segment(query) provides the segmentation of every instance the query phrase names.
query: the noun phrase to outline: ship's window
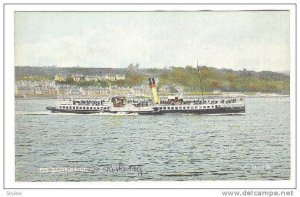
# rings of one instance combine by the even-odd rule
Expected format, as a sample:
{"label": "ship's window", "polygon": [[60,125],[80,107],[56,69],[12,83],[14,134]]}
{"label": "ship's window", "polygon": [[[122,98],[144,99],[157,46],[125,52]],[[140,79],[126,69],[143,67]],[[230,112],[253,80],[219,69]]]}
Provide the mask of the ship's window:
{"label": "ship's window", "polygon": [[63,109],[65,109],[65,106],[63,106]]}
{"label": "ship's window", "polygon": [[179,109],[182,109],[182,107],[179,107]]}
{"label": "ship's window", "polygon": [[190,107],[187,107],[188,110]]}
{"label": "ship's window", "polygon": [[85,109],[85,107],[82,108]]}
{"label": "ship's window", "polygon": [[164,110],[166,110],[166,107],[163,107]]}
{"label": "ship's window", "polygon": [[211,106],[211,108],[214,108],[214,106]]}
{"label": "ship's window", "polygon": [[210,108],[210,106],[207,106],[207,108]]}
{"label": "ship's window", "polygon": [[175,107],[171,107],[172,111],[174,108]]}
{"label": "ship's window", "polygon": [[100,109],[100,107],[97,107],[97,109]]}
{"label": "ship's window", "polygon": [[82,109],[82,107],[79,108]]}
{"label": "ship's window", "polygon": [[78,109],[78,106],[76,106],[76,109]]}
{"label": "ship's window", "polygon": [[63,107],[60,106],[59,108],[61,109]]}
{"label": "ship's window", "polygon": [[203,106],[204,110],[206,107],[207,106]]}
{"label": "ship's window", "polygon": [[170,107],[166,108],[169,109],[170,109]]}
{"label": "ship's window", "polygon": [[161,110],[162,108],[163,107],[158,108]]}
{"label": "ship's window", "polygon": [[198,109],[198,106],[195,106],[195,109]]}
{"label": "ship's window", "polygon": [[178,110],[178,107],[175,107],[176,110]]}
{"label": "ship's window", "polygon": [[74,105],[73,108],[74,109],[75,109]]}
{"label": "ship's window", "polygon": [[186,107],[183,107],[183,109],[186,109]]}

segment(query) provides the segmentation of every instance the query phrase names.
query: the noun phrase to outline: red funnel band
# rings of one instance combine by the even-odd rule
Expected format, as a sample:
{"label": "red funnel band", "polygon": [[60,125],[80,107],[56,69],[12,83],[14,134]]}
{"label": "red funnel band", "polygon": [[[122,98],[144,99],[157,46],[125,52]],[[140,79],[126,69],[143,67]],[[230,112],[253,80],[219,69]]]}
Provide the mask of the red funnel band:
{"label": "red funnel band", "polygon": [[156,84],[149,84],[149,87],[152,88],[156,87]]}

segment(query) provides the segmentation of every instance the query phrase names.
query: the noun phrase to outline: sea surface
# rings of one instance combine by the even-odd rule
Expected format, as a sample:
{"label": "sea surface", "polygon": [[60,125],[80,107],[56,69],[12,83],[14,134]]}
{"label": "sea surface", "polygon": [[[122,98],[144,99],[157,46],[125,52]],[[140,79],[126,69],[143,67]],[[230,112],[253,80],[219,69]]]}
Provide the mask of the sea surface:
{"label": "sea surface", "polygon": [[55,105],[56,99],[15,99],[15,181],[20,182],[102,181],[177,181],[202,180],[290,180],[290,97],[274,98],[246,98],[246,115],[205,115],[171,114],[151,116],[131,115],[106,115],[100,114],[86,115],[55,113],[48,112],[45,107]]}

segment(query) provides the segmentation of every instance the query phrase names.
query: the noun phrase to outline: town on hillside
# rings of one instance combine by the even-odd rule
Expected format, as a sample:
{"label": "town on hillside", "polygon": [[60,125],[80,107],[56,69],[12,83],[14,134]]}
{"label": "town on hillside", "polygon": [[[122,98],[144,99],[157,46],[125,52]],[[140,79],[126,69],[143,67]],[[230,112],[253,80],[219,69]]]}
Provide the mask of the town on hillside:
{"label": "town on hillside", "polygon": [[[143,69],[139,68],[139,64],[135,65],[131,64],[126,68],[95,68],[73,67],[62,67],[48,66],[42,67],[20,66],[15,66],[15,97],[48,97],[67,96],[90,97],[122,95],[129,95],[139,97],[149,97],[151,93],[148,86],[147,79],[150,77],[155,77],[158,84],[158,93],[162,95],[178,94],[199,95],[202,87],[205,95],[226,95],[232,92],[247,95],[289,95],[289,81],[290,79],[288,74],[268,71],[257,72],[244,69],[237,71],[229,69],[219,69],[212,67],[202,66],[200,70],[192,66],[180,67],[174,67],[161,69],[153,68]],[[199,83],[199,75],[202,79],[202,84]]]}

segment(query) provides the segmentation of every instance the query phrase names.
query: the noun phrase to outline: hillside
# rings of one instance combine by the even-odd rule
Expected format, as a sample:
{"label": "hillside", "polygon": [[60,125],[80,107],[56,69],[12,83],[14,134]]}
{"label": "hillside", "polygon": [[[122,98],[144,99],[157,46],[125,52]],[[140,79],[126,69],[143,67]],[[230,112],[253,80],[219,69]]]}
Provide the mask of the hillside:
{"label": "hillside", "polygon": [[[157,80],[159,89],[163,85],[168,86],[174,93],[178,87],[182,87],[184,91],[195,92],[200,91],[199,74],[197,68],[191,66],[181,67],[174,67],[167,69],[139,69],[135,67],[121,68],[93,68],[71,67],[20,67],[15,66],[15,74],[16,80],[39,80],[43,79],[54,80],[54,76],[57,74],[61,74],[67,76],[81,74],[84,76],[90,76],[112,74],[125,74],[127,79],[120,81],[116,81],[109,83],[103,82],[93,82],[76,84],[76,82],[69,82],[79,86],[84,85],[89,85],[108,86],[108,84],[129,87],[143,84],[147,84],[147,79],[154,76]],[[284,94],[289,94],[290,82],[290,75],[268,71],[259,72],[244,70],[235,71],[230,69],[219,69],[211,67],[202,66],[200,70],[201,83],[204,91],[212,91],[217,90],[224,91],[255,92],[270,92]]]}

